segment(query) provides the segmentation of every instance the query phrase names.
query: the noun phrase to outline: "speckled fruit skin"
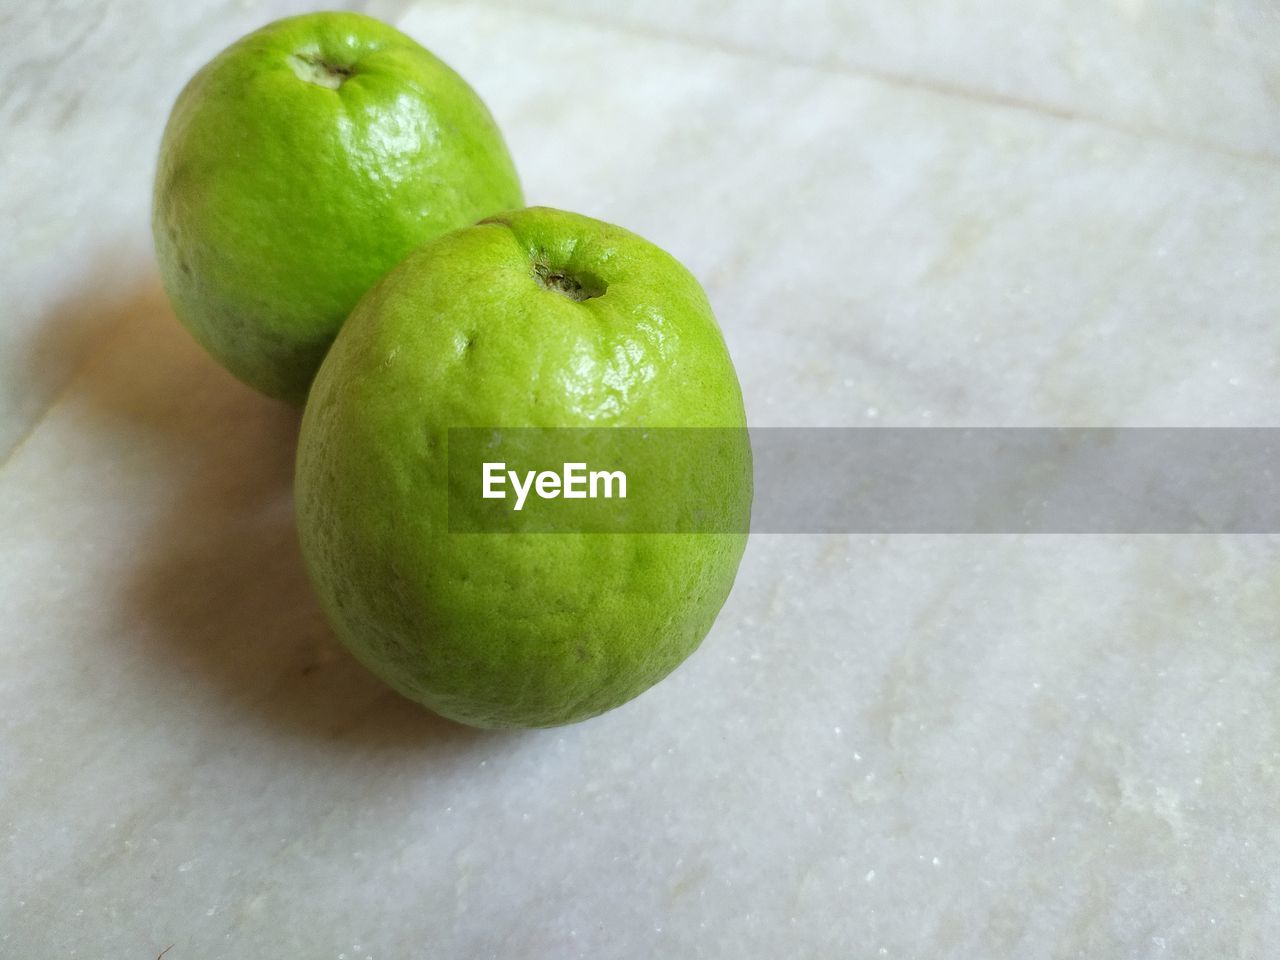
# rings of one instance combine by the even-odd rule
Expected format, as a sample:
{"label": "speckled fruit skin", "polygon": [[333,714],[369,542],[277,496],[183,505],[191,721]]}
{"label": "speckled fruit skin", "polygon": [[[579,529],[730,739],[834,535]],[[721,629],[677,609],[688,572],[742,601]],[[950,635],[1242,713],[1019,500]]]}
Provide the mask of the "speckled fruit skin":
{"label": "speckled fruit skin", "polygon": [[313,375],[346,316],[367,289],[416,246],[441,234],[523,202],[517,175],[498,128],[480,98],[456,73],[407,36],[376,20],[354,13],[316,13],[277,21],[235,42],[196,74],[177,99],[163,137],[154,191],[153,232],[162,279],[178,317],[213,356],[239,378],[269,395],[302,404]]}
{"label": "speckled fruit skin", "polygon": [[[746,534],[448,533],[446,434],[450,427],[746,426],[740,388],[726,347],[701,286],[675,259],[636,235],[585,216],[531,207],[450,234],[419,249],[363,297],[318,373],[302,422],[295,481],[297,520],[306,565],[333,627],[357,658],[401,693],[454,720],[481,727],[544,727],[582,720],[627,702],[664,677],[698,647],[730,591],[746,541]],[[751,512],[751,464],[744,430],[741,459],[715,505],[744,532]],[[573,277],[602,294],[579,302],[537,281],[539,268]]]}

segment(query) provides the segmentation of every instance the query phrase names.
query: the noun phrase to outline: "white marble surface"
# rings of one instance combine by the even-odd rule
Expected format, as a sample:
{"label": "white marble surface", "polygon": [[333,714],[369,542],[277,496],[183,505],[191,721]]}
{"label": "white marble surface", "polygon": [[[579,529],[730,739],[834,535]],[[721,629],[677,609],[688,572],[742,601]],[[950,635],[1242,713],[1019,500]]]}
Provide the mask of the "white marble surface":
{"label": "white marble surface", "polygon": [[[564,957],[1250,958],[1270,956],[1280,935],[1280,550],[1273,537],[755,537],[733,596],[703,649],[661,686],[616,712],[572,728],[512,735],[473,732],[441,722],[388,693],[335,646],[308,592],[294,544],[288,488],[296,415],[235,383],[200,352],[169,314],[151,265],[146,212],[153,154],[168,106],[185,76],[238,33],[300,4],[263,2],[21,4],[2,0],[0,130],[0,608],[0,957],[242,958]],[[669,248],[702,276],[725,328],[755,424],[1275,424],[1280,413],[1280,16],[1260,0],[763,4],[528,4],[368,3],[456,65],[488,99],[514,148],[531,199],[619,221]]]}

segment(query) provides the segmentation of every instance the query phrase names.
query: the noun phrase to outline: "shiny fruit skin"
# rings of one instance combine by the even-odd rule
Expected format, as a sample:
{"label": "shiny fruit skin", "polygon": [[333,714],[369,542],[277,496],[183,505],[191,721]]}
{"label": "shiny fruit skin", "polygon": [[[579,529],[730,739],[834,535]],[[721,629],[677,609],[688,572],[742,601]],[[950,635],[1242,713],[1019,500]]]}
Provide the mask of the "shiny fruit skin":
{"label": "shiny fruit skin", "polygon": [[153,232],[161,275],[177,316],[207,350],[239,379],[272,396],[300,404],[325,353],[347,315],[366,290],[410,251],[431,238],[523,202],[517,175],[499,131],[483,102],[457,74],[406,35],[374,19],[352,13],[316,13],[276,21],[232,44],[197,73],[177,98],[163,137],[154,189]]}
{"label": "shiny fruit skin", "polygon": [[[452,719],[481,727],[543,727],[583,720],[624,703],[659,681],[698,647],[728,595],[744,548],[751,501],[751,464],[746,432],[714,495],[687,507],[720,511],[723,533],[451,533],[448,528],[447,451],[449,427],[745,427],[742,394],[722,336],[700,285],[674,258],[626,230],[570,213],[531,207],[449,234],[416,251],[366,295],[342,330],[315,381],[301,429],[295,484],[300,539],[310,575],[336,633],[357,658],[401,693]],[[579,302],[539,282],[539,272],[574,278],[601,294]],[[680,504],[688,491],[676,485],[664,499]]]}

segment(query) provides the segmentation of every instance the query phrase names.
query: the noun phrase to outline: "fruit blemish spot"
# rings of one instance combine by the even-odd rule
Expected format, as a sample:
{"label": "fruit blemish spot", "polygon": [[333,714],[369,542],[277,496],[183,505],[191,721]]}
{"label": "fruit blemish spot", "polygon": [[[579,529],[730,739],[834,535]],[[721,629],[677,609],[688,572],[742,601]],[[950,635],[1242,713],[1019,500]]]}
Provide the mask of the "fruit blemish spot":
{"label": "fruit blemish spot", "polygon": [[288,61],[295,74],[302,80],[321,86],[336,90],[348,79],[356,74],[354,67],[335,64],[327,61],[315,52],[304,51],[290,55]]}
{"label": "fruit blemish spot", "polygon": [[545,289],[556,293],[578,302],[603,296],[607,288],[605,283],[592,275],[584,273],[572,274],[562,270],[557,270],[543,260],[535,260],[533,264],[533,277],[538,284]]}

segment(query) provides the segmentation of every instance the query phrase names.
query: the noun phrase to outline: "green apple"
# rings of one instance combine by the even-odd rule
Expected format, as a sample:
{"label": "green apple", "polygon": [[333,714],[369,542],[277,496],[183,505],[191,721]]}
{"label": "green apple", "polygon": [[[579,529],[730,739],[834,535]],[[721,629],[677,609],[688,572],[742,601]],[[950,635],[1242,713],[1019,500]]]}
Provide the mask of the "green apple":
{"label": "green apple", "polygon": [[355,303],[376,280],[422,242],[523,202],[517,175],[501,135],[483,101],[455,72],[410,38],[379,21],[353,13],[315,13],[274,22],[232,44],[196,74],[178,97],[164,134],[155,181],[153,231],[162,278],[176,313],[201,344],[233,374],[269,395],[300,403],[328,347]]}
{"label": "green apple", "polygon": [[[533,207],[450,233],[416,250],[360,300],[316,376],[302,422],[295,481],[297,521],[308,571],[336,633],[354,655],[399,692],[454,720],[483,727],[554,726],[594,716],[633,698],[665,676],[699,646],[729,593],[745,546],[751,499],[751,466],[740,387],[720,331],[701,286],[677,260],[635,234],[585,216]],[[600,503],[629,510],[630,530],[688,530],[680,520],[710,511],[718,518],[712,532],[456,532],[458,510],[481,509],[480,501],[450,500],[450,428],[565,428],[726,428],[736,439],[699,486],[664,462],[611,465],[647,468],[648,496]]]}

